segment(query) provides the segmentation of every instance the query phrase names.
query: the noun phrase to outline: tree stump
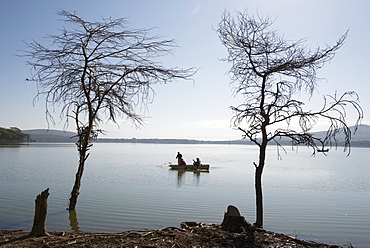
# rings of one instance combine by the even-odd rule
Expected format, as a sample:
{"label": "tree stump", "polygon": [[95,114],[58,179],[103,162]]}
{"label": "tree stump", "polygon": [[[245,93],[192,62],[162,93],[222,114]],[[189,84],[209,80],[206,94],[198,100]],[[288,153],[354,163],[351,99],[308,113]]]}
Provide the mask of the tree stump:
{"label": "tree stump", "polygon": [[243,216],[241,216],[239,211],[235,206],[229,205],[227,209],[227,212],[225,212],[223,221],[221,224],[223,230],[226,230],[234,232],[243,232],[247,231],[252,230],[252,225],[248,222],[247,222]]}
{"label": "tree stump", "polygon": [[47,199],[49,195],[49,188],[47,188],[47,189],[37,196],[35,200],[35,212],[33,226],[29,236],[47,236],[49,235],[46,230],[46,225],[47,205]]}

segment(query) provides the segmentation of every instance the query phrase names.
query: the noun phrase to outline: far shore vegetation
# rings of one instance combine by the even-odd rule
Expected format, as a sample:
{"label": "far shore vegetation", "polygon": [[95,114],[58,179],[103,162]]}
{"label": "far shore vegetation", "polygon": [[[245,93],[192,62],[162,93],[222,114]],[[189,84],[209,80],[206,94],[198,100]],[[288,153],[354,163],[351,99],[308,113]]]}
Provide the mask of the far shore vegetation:
{"label": "far shore vegetation", "polygon": [[16,143],[28,141],[30,140],[30,135],[22,132],[19,128],[15,127],[10,127],[9,129],[0,127],[0,144]]}
{"label": "far shore vegetation", "polygon": [[[42,129],[34,130],[24,130],[22,131],[18,128],[13,127],[8,129],[0,127],[0,144],[7,144],[27,142],[50,143],[72,143],[76,142],[75,133],[67,131],[51,130]],[[94,142],[103,143],[137,143],[160,144],[210,144],[233,145],[249,145],[250,142],[243,140],[208,140],[186,139],[179,139],[149,138],[100,138]],[[351,141],[351,147],[370,147],[370,139],[365,135],[362,139],[362,135],[356,139]],[[360,125],[359,131],[357,135],[360,134],[362,129],[365,128],[362,133],[367,133],[370,126],[364,125]],[[288,146],[292,144],[288,140],[281,141],[281,144]],[[338,147],[344,146],[344,142],[339,141]]]}

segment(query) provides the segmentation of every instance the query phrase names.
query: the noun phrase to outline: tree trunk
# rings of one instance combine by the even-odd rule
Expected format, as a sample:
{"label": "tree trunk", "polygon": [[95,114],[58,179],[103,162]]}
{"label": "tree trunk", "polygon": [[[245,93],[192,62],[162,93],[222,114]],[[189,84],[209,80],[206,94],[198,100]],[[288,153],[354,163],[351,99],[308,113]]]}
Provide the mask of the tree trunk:
{"label": "tree trunk", "polygon": [[75,181],[71,194],[69,201],[69,205],[68,210],[70,211],[75,209],[77,202],[77,198],[80,193],[80,189],[82,176],[83,175],[84,167],[86,161],[89,156],[88,149],[89,151],[90,135],[91,137],[92,127],[93,127],[92,122],[93,118],[91,116],[89,119],[89,125],[86,129],[84,128],[78,129],[78,132],[79,140],[76,144],[78,148],[79,156],[79,164],[77,172],[75,177]]}
{"label": "tree trunk", "polygon": [[69,201],[69,205],[68,210],[75,210],[75,209],[77,202],[77,198],[80,193],[81,180],[84,168],[84,165],[87,158],[88,157],[84,158],[83,159],[81,154],[80,159],[79,166],[75,177],[75,181],[71,194]]}
{"label": "tree trunk", "polygon": [[257,168],[256,166],[255,177],[255,183],[256,203],[256,222],[253,224],[257,227],[263,228],[263,203],[262,184],[262,175],[263,167],[259,166]]}
{"label": "tree trunk", "polygon": [[71,195],[69,201],[69,205],[68,210],[70,211],[75,210],[75,209],[77,202],[77,198],[80,193],[79,191],[81,183],[81,177],[80,177],[77,172],[76,176],[75,183],[71,192]]}
{"label": "tree trunk", "polygon": [[47,236],[49,235],[46,230],[46,225],[47,205],[47,199],[49,195],[49,188],[47,188],[47,189],[37,196],[35,200],[35,212],[33,226],[31,231],[29,235],[32,236]]}
{"label": "tree trunk", "polygon": [[262,182],[262,175],[265,163],[266,156],[267,140],[266,130],[264,128],[263,131],[263,141],[260,147],[259,154],[259,162],[258,167],[255,163],[255,182],[256,204],[256,222],[253,224],[257,227],[262,228],[263,226],[263,203]]}

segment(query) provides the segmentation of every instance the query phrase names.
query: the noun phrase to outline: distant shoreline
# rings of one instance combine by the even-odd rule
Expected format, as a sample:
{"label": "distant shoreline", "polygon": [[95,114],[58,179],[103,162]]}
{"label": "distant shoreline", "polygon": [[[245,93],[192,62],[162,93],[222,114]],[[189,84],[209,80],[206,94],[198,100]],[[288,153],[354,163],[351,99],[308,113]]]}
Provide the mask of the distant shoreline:
{"label": "distant shoreline", "polygon": [[[202,140],[190,139],[168,138],[106,138],[104,136],[93,142],[108,143],[139,143],[162,144],[210,144],[233,145],[255,145],[246,139],[234,140]],[[32,140],[41,143],[74,143],[77,141],[76,132],[67,131],[42,129],[34,129],[32,130],[23,130],[21,131],[29,135]],[[351,142],[351,147],[370,147],[370,125],[360,125]],[[336,147],[344,147],[344,136],[340,134],[337,138],[339,141]],[[281,145],[290,146],[291,142],[286,139],[279,140]],[[324,131],[313,133],[318,137],[325,137],[326,132]],[[275,143],[271,141],[270,145],[275,145]],[[350,128],[354,130],[354,127]]]}
{"label": "distant shoreline", "polygon": [[[125,138],[100,138],[92,143],[120,143],[143,144],[192,144],[196,145],[201,144],[229,145],[255,145],[247,140],[223,140],[215,141],[205,140],[183,139],[163,139],[155,138],[145,139],[133,138],[129,139]],[[68,138],[59,139],[55,137],[51,138],[33,140],[30,142],[5,142],[0,141],[0,145],[18,145],[30,143],[72,143],[76,142],[76,139]],[[351,147],[357,147],[370,148],[370,141],[351,141]],[[280,141],[280,144],[284,146],[291,146],[291,143],[288,141]],[[340,141],[337,145],[338,149],[339,148],[344,146],[344,142]],[[271,146],[276,146],[275,142],[268,145]],[[332,147],[335,148],[335,146]]]}
{"label": "distant shoreline", "polygon": [[[127,139],[123,138],[119,139],[114,139],[105,138],[101,139],[98,139],[97,142],[106,143],[139,143],[162,144],[211,144],[234,145],[255,145],[247,140],[234,140],[214,141],[200,140],[178,139],[159,139],[155,138],[151,139],[135,139],[137,138]],[[351,141],[351,147],[370,147],[370,141]],[[281,145],[287,146],[291,145],[290,141],[280,141]],[[340,141],[342,142],[338,142],[338,147],[344,147],[344,142]],[[272,143],[268,145],[276,145]]]}
{"label": "distant shoreline", "polygon": [[161,144],[250,144],[250,142],[246,140],[222,140],[214,141],[206,140],[184,139],[171,139],[149,138],[130,138],[132,139],[124,138],[101,138],[96,141],[96,142],[100,143],[140,143]]}

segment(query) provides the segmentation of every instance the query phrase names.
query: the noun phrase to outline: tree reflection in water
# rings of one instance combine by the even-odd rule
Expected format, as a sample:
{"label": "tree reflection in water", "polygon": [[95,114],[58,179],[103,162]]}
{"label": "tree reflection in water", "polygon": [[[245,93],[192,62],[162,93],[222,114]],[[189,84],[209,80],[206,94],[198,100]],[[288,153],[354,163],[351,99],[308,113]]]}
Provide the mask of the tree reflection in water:
{"label": "tree reflection in water", "polygon": [[78,224],[79,224],[77,220],[77,214],[75,209],[73,210],[69,210],[69,217],[71,229],[72,230],[75,232],[81,232],[79,227]]}

